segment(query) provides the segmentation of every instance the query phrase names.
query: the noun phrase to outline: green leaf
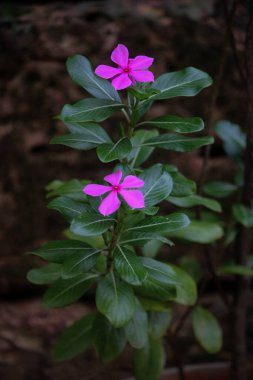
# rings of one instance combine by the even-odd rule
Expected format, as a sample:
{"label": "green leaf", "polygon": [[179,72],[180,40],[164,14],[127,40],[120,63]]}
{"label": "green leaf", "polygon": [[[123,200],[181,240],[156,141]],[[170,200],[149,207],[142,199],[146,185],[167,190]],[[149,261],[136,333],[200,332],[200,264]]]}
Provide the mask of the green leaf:
{"label": "green leaf", "polygon": [[155,258],[158,253],[161,246],[162,246],[162,242],[161,241],[153,240],[149,240],[142,248],[142,252],[143,256],[148,257]]}
{"label": "green leaf", "polygon": [[95,266],[99,256],[101,250],[90,247],[90,250],[80,251],[69,256],[67,260],[65,262],[64,260],[62,277],[65,278],[69,278],[80,274],[88,271]]}
{"label": "green leaf", "polygon": [[101,162],[105,162],[105,163],[109,162],[126,157],[129,152],[130,152],[132,148],[132,144],[128,138],[122,138],[115,144],[102,144],[97,147],[97,155]]}
{"label": "green leaf", "polygon": [[91,246],[83,242],[74,240],[59,240],[55,241],[51,241],[47,243],[37,250],[31,253],[36,255],[50,262],[57,263],[61,264],[70,257],[76,255],[81,254],[79,253],[85,254],[85,252],[89,252],[92,248]]}
{"label": "green leaf", "polygon": [[86,204],[78,202],[70,198],[63,196],[62,196],[52,200],[48,205],[47,207],[51,209],[57,210],[59,212],[69,221],[78,216],[81,215],[89,210],[90,210],[90,206]]}
{"label": "green leaf", "polygon": [[213,182],[209,182],[204,185],[204,189],[205,193],[213,197],[220,198],[227,197],[231,195],[236,191],[238,190],[238,186],[232,183],[221,181],[211,181]]}
{"label": "green leaf", "polygon": [[163,301],[152,299],[142,297],[138,296],[139,300],[146,311],[164,311],[168,312],[169,309],[170,311],[171,306],[171,302],[169,301]]}
{"label": "green leaf", "polygon": [[85,126],[79,126],[75,125],[75,128],[72,133],[66,135],[55,137],[49,142],[52,144],[58,144],[65,145],[71,147],[75,149],[84,150],[89,150],[94,148],[102,144],[106,143],[111,142],[110,138],[107,134],[99,125],[95,124],[90,124]]}
{"label": "green leaf", "polygon": [[53,357],[56,360],[63,360],[70,359],[80,354],[85,350],[90,347],[93,343],[93,337],[92,328],[94,320],[94,314],[90,314],[76,321],[69,327],[65,329],[63,333],[58,339],[52,351]]}
{"label": "green leaf", "polygon": [[126,340],[125,333],[123,328],[116,328],[109,322],[107,318],[100,314],[98,314],[94,322],[93,328],[93,332],[95,340],[94,342],[97,351],[100,358],[105,361],[109,361],[117,357],[123,351],[126,344]]}
{"label": "green leaf", "polygon": [[149,314],[149,327],[150,333],[154,338],[159,339],[165,334],[172,320],[172,310],[171,308],[166,311],[151,311]]}
{"label": "green leaf", "polygon": [[237,125],[225,120],[223,120],[218,122],[215,126],[215,128],[216,132],[223,142],[226,153],[231,157],[237,161],[243,153],[245,149],[246,145],[246,138],[240,127],[240,126]]}
{"label": "green leaf", "polygon": [[131,139],[132,147],[133,147],[127,158],[132,168],[140,166],[143,163],[148,159],[154,150],[154,148],[152,147],[144,147],[143,149],[142,144],[146,141],[150,139],[150,138],[158,136],[159,134],[157,130],[153,129],[154,130],[138,130],[138,131],[134,133],[133,137]]}
{"label": "green leaf", "polygon": [[191,220],[190,225],[185,228],[185,229],[168,233],[169,238],[177,238],[192,242],[204,244],[208,244],[215,241],[219,239],[223,236],[223,229],[219,224],[211,222],[199,221],[195,220]]}
{"label": "green leaf", "polygon": [[234,275],[249,276],[253,276],[253,269],[250,268],[242,265],[230,264],[226,265],[224,265],[220,267],[217,268],[217,274],[222,275]]}
{"label": "green leaf", "polygon": [[206,145],[212,144],[214,141],[213,137],[209,136],[203,137],[188,137],[180,135],[170,134],[163,134],[152,138],[143,143],[141,147],[146,147],[151,146],[156,148],[160,148],[180,152],[188,152],[199,148]]}
{"label": "green leaf", "polygon": [[131,250],[129,248],[122,246],[118,245],[114,251],[114,258],[113,260],[115,269],[123,280],[130,284],[137,285],[141,284],[146,277],[147,273],[141,262],[140,258]]}
{"label": "green leaf", "polygon": [[120,98],[118,93],[110,83],[110,82],[95,75],[90,63],[88,59],[83,56],[79,55],[74,55],[76,56],[69,57],[67,61],[67,69],[70,75],[74,82],[75,82],[82,87],[88,92],[92,95],[98,98],[114,100],[120,102]]}
{"label": "green leaf", "polygon": [[135,299],[136,303],[135,313],[133,317],[124,327],[126,337],[131,346],[135,348],[139,349],[143,347],[147,344],[148,336],[148,321],[147,314],[138,300],[139,299]]}
{"label": "green leaf", "polygon": [[105,99],[87,98],[88,99],[83,99],[79,101],[72,105],[65,105],[64,112],[60,115],[60,119],[65,122],[70,123],[91,122],[89,121],[100,122],[105,120],[108,118],[118,110],[123,108],[124,106],[123,104],[110,100]]}
{"label": "green leaf", "polygon": [[86,198],[85,193],[84,195],[83,190],[84,186],[89,182],[85,180],[81,180],[73,179],[68,181],[62,182],[64,181],[59,181],[60,183],[58,186],[52,189],[48,189],[47,198],[51,197],[62,196],[67,196],[67,197],[77,201],[84,201]]}
{"label": "green leaf", "polygon": [[172,196],[179,197],[183,197],[188,196],[196,192],[196,183],[182,175],[177,168],[173,165],[165,165],[165,168],[168,172],[172,178],[173,182],[173,186],[172,191],[170,195]]}
{"label": "green leaf", "polygon": [[172,192],[173,183],[170,175],[166,172],[161,164],[157,164],[143,171],[139,176],[145,183],[142,189],[145,199],[145,207],[147,208],[155,205],[163,200],[167,198],[167,196]]}
{"label": "green leaf", "polygon": [[189,255],[184,255],[180,260],[180,267],[186,272],[197,282],[201,279],[202,275],[202,270],[201,266],[197,257]]}
{"label": "green leaf", "polygon": [[120,242],[123,246],[123,244],[138,246],[142,246],[146,244],[147,242],[152,241],[156,241],[160,242],[164,244],[168,244],[169,246],[173,246],[174,244],[173,242],[165,237],[155,233],[146,233],[131,231],[129,232],[123,233],[120,237]]}
{"label": "green leaf", "polygon": [[125,233],[132,231],[136,233],[152,233],[159,232],[159,234],[168,232],[173,231],[187,227],[190,223],[189,219],[186,214],[180,213],[174,213],[167,216],[160,216],[148,217],[141,221],[135,226],[127,228],[124,232]]}
{"label": "green leaf", "polygon": [[59,264],[56,264],[52,263],[48,265],[41,268],[38,268],[32,269],[28,272],[27,276],[27,280],[35,284],[50,284],[54,282],[60,278],[61,276],[61,272],[62,266]]}
{"label": "green leaf", "polygon": [[220,212],[222,211],[220,203],[215,200],[208,198],[203,197],[195,194],[193,194],[186,197],[177,197],[169,196],[167,199],[169,202],[180,207],[191,207],[199,205],[204,206],[209,209],[216,212]]}
{"label": "green leaf", "polygon": [[203,89],[211,85],[212,81],[211,77],[206,73],[192,67],[189,67],[182,70],[164,74],[157,78],[151,87],[160,90],[160,92],[151,96],[148,100],[159,100],[171,98],[181,96],[193,96],[199,93]]}
{"label": "green leaf", "polygon": [[185,117],[180,117],[172,115],[165,115],[154,119],[145,121],[139,124],[140,125],[141,125],[145,124],[154,126],[171,131],[181,133],[190,133],[199,131],[203,130],[204,126],[204,123],[202,119],[197,117],[193,117],[189,118]]}
{"label": "green leaf", "polygon": [[112,271],[99,281],[96,293],[96,304],[99,311],[108,318],[111,323],[114,327],[121,327],[125,325],[133,316],[135,311],[135,299],[133,291],[131,287],[116,277]]}
{"label": "green leaf", "polygon": [[134,364],[135,380],[158,380],[160,377],[163,368],[165,364],[165,355],[163,347],[160,340],[154,338],[150,336],[148,341],[144,348],[134,351]]}
{"label": "green leaf", "polygon": [[253,227],[253,209],[247,207],[242,204],[235,204],[232,209],[233,215],[236,221],[241,224],[245,227]]}
{"label": "green leaf", "polygon": [[201,346],[209,353],[214,353],[218,352],[221,348],[222,344],[222,331],[220,326],[215,316],[207,310],[200,306],[197,306],[192,313],[192,323],[194,332],[197,339]]}
{"label": "green leaf", "polygon": [[158,280],[168,285],[176,287],[176,295],[174,298],[175,302],[185,305],[193,305],[196,301],[197,294],[195,281],[182,269],[174,265],[160,262],[151,258],[143,257],[142,260],[144,267],[148,270],[148,274],[151,275]]}
{"label": "green leaf", "polygon": [[81,215],[73,220],[70,227],[70,230],[77,235],[84,236],[94,236],[99,235],[108,230],[108,228],[112,227],[116,220],[112,217],[104,217],[100,214],[90,210],[84,214],[82,215]]}
{"label": "green leaf", "polygon": [[43,300],[43,305],[48,308],[57,308],[66,306],[76,301],[88,290],[92,283],[99,275],[93,274],[83,274],[73,278],[65,280],[61,279],[54,283],[54,285],[48,289],[44,295]]}

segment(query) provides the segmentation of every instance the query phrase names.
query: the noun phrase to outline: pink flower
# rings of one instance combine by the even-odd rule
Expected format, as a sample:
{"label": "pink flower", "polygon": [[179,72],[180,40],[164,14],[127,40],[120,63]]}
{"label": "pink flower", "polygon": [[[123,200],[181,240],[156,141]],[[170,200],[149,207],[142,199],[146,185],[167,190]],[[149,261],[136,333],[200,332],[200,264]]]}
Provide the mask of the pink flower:
{"label": "pink flower", "polygon": [[146,56],[137,56],[131,60],[129,57],[129,53],[127,47],[120,43],[113,51],[111,55],[111,60],[118,65],[118,68],[113,67],[105,65],[100,65],[96,68],[95,73],[99,76],[105,79],[113,78],[112,83],[113,87],[117,90],[121,90],[126,88],[137,82],[154,82],[154,76],[152,72],[147,70],[153,63],[154,59]]}
{"label": "pink flower", "polygon": [[99,207],[99,211],[102,215],[107,216],[115,212],[119,208],[121,203],[118,197],[118,193],[122,197],[131,208],[144,208],[144,197],[142,192],[138,190],[131,190],[129,189],[138,188],[144,186],[144,181],[133,175],[126,176],[121,184],[120,183],[122,176],[122,171],[118,171],[104,177],[105,181],[111,184],[111,185],[89,184],[84,187],[83,192],[88,195],[96,197],[104,194],[110,192],[102,201]]}

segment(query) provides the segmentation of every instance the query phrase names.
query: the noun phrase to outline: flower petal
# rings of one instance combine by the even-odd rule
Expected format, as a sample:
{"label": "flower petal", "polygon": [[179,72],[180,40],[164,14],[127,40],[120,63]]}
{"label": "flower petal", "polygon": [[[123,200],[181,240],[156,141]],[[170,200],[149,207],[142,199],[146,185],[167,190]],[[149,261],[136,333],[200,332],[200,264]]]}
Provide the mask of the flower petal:
{"label": "flower petal", "polygon": [[134,58],[129,60],[129,67],[134,70],[139,69],[146,69],[150,67],[153,64],[154,58],[153,58],[146,56],[137,56]]}
{"label": "flower petal", "polygon": [[123,71],[119,68],[115,68],[110,66],[104,65],[100,65],[96,68],[95,73],[95,74],[105,79],[108,79],[113,77],[121,73]]}
{"label": "flower petal", "polygon": [[139,188],[144,186],[144,181],[135,176],[131,175],[125,177],[121,185],[122,188]]}
{"label": "flower petal", "polygon": [[115,212],[120,206],[120,201],[117,194],[117,191],[111,191],[105,198],[101,203],[99,207],[99,211],[102,215],[107,216]]}
{"label": "flower petal", "polygon": [[88,195],[94,196],[98,196],[102,195],[111,190],[111,187],[109,186],[94,184],[88,184],[83,188],[83,192]]}
{"label": "flower petal", "polygon": [[118,44],[118,45],[113,51],[111,55],[111,60],[120,66],[120,67],[125,68],[127,67],[128,63],[129,54],[128,50],[126,46],[122,44]]}
{"label": "flower petal", "polygon": [[120,190],[119,193],[124,199],[128,205],[132,208],[143,208],[145,207],[144,196],[142,192],[138,190]]}
{"label": "flower petal", "polygon": [[121,90],[126,88],[132,85],[132,81],[129,77],[127,73],[126,74],[122,74],[118,76],[112,80],[112,86],[117,90]]}
{"label": "flower petal", "polygon": [[122,171],[118,171],[116,172],[111,174],[104,177],[104,179],[105,181],[110,183],[111,185],[115,186],[119,185],[119,183],[122,177]]}
{"label": "flower petal", "polygon": [[136,81],[141,82],[153,82],[154,80],[154,76],[152,72],[147,70],[133,70],[131,73],[131,75]]}

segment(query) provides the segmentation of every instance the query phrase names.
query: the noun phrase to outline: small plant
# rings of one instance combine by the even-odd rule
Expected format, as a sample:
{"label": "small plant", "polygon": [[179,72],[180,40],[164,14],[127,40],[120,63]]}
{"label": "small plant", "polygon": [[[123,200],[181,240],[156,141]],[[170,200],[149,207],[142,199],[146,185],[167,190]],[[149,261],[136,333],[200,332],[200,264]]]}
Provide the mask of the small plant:
{"label": "small plant", "polygon": [[[185,135],[203,131],[204,123],[199,117],[183,117],[165,114],[150,121],[146,115],[154,102],[181,96],[194,96],[213,82],[206,73],[191,67],[178,71],[163,74],[155,80],[152,72],[148,70],[153,62],[153,58],[141,56],[130,59],[125,45],[118,45],[110,57],[119,67],[99,65],[94,72],[87,58],[79,55],[68,58],[67,69],[72,79],[92,96],[79,101],[73,105],[65,105],[59,117],[70,133],[52,139],[51,144],[61,144],[75,149],[84,150],[96,149],[97,156],[106,173],[104,180],[96,179],[94,184],[87,180],[54,181],[47,186],[48,197],[54,197],[47,206],[60,212],[71,226],[64,232],[67,239],[49,242],[33,253],[50,263],[40,268],[31,270],[28,274],[28,279],[35,284],[51,284],[43,297],[44,307],[57,308],[64,307],[78,300],[89,290],[95,293],[96,309],[67,328],[56,344],[53,351],[54,357],[59,360],[71,358],[93,345],[101,359],[110,360],[118,356],[128,342],[133,347],[136,379],[157,379],[164,365],[165,355],[161,339],[170,324],[173,304],[192,305],[193,324],[197,338],[209,352],[216,352],[221,347],[221,332],[215,317],[201,306],[194,307],[197,297],[195,280],[182,268],[171,264],[168,257],[166,261],[161,261],[156,258],[161,245],[173,246],[172,238],[194,239],[194,228],[208,229],[208,222],[191,221],[186,213],[176,211],[165,216],[159,206],[162,201],[169,202],[172,208],[203,205],[217,212],[221,211],[218,201],[196,195],[196,184],[181,174],[174,165],[157,163],[150,167],[142,166],[157,148],[179,152],[188,152],[213,142],[213,138],[205,136],[197,137]],[[120,111],[125,120],[119,123],[117,129],[118,139],[114,142],[101,123]],[[215,236],[207,237],[205,242],[214,240],[222,235],[221,227],[216,227]],[[203,322],[212,327],[212,340],[206,332]],[[117,91],[125,89],[126,97],[121,97]],[[113,172],[106,164],[115,162]],[[112,79],[112,83],[105,79]]]}

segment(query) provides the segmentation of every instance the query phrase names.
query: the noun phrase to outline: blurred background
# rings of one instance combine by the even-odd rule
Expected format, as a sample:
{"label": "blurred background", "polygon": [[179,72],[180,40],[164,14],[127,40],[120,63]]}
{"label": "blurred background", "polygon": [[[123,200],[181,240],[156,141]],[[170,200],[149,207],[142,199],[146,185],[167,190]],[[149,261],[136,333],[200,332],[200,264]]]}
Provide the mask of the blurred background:
{"label": "blurred background", "polygon": [[[84,153],[60,146],[49,145],[49,139],[66,131],[62,123],[54,119],[65,103],[72,103],[88,95],[71,81],[64,66],[67,57],[74,54],[86,55],[95,68],[98,64],[110,64],[110,54],[118,43],[126,44],[132,57],[143,54],[156,58],[152,70],[156,77],[163,73],[193,66],[209,73],[214,79],[214,85],[201,93],[195,98],[178,98],[155,105],[150,113],[150,117],[160,116],[166,112],[183,116],[200,116],[206,121],[209,134],[213,134],[212,125],[216,120],[227,119],[244,127],[246,120],[246,96],[237,60],[243,65],[248,14],[242,5],[237,4],[232,23],[228,19],[224,10],[224,2],[230,8],[232,3],[219,0],[127,0],[123,1],[107,0],[103,1],[43,2],[32,1],[2,2],[0,6],[0,92],[1,96],[0,119],[0,222],[1,226],[0,285],[0,378],[20,380],[75,379],[122,379],[131,373],[131,363],[128,351],[121,359],[109,364],[99,363],[92,351],[66,363],[53,363],[49,356],[50,347],[63,328],[92,307],[92,301],[87,298],[82,302],[59,311],[55,310],[43,310],[40,299],[44,289],[27,283],[26,274],[29,269],[39,263],[35,258],[23,254],[40,246],[49,240],[61,238],[65,224],[58,214],[46,208],[45,186],[54,179],[66,180],[74,178],[83,179],[95,179],[109,171],[110,165],[100,165],[93,150]],[[160,161],[176,164],[185,175],[197,180],[203,161],[203,150],[184,155],[167,152],[158,157],[152,156],[148,164]],[[213,180],[230,179],[232,168],[225,155],[220,142],[218,138],[212,148],[208,177]],[[192,347],[190,359],[195,356],[203,360],[197,347]],[[114,124],[107,121],[103,125],[113,133]],[[121,119],[119,115],[114,120],[115,124]],[[231,45],[231,27],[234,37]]]}

